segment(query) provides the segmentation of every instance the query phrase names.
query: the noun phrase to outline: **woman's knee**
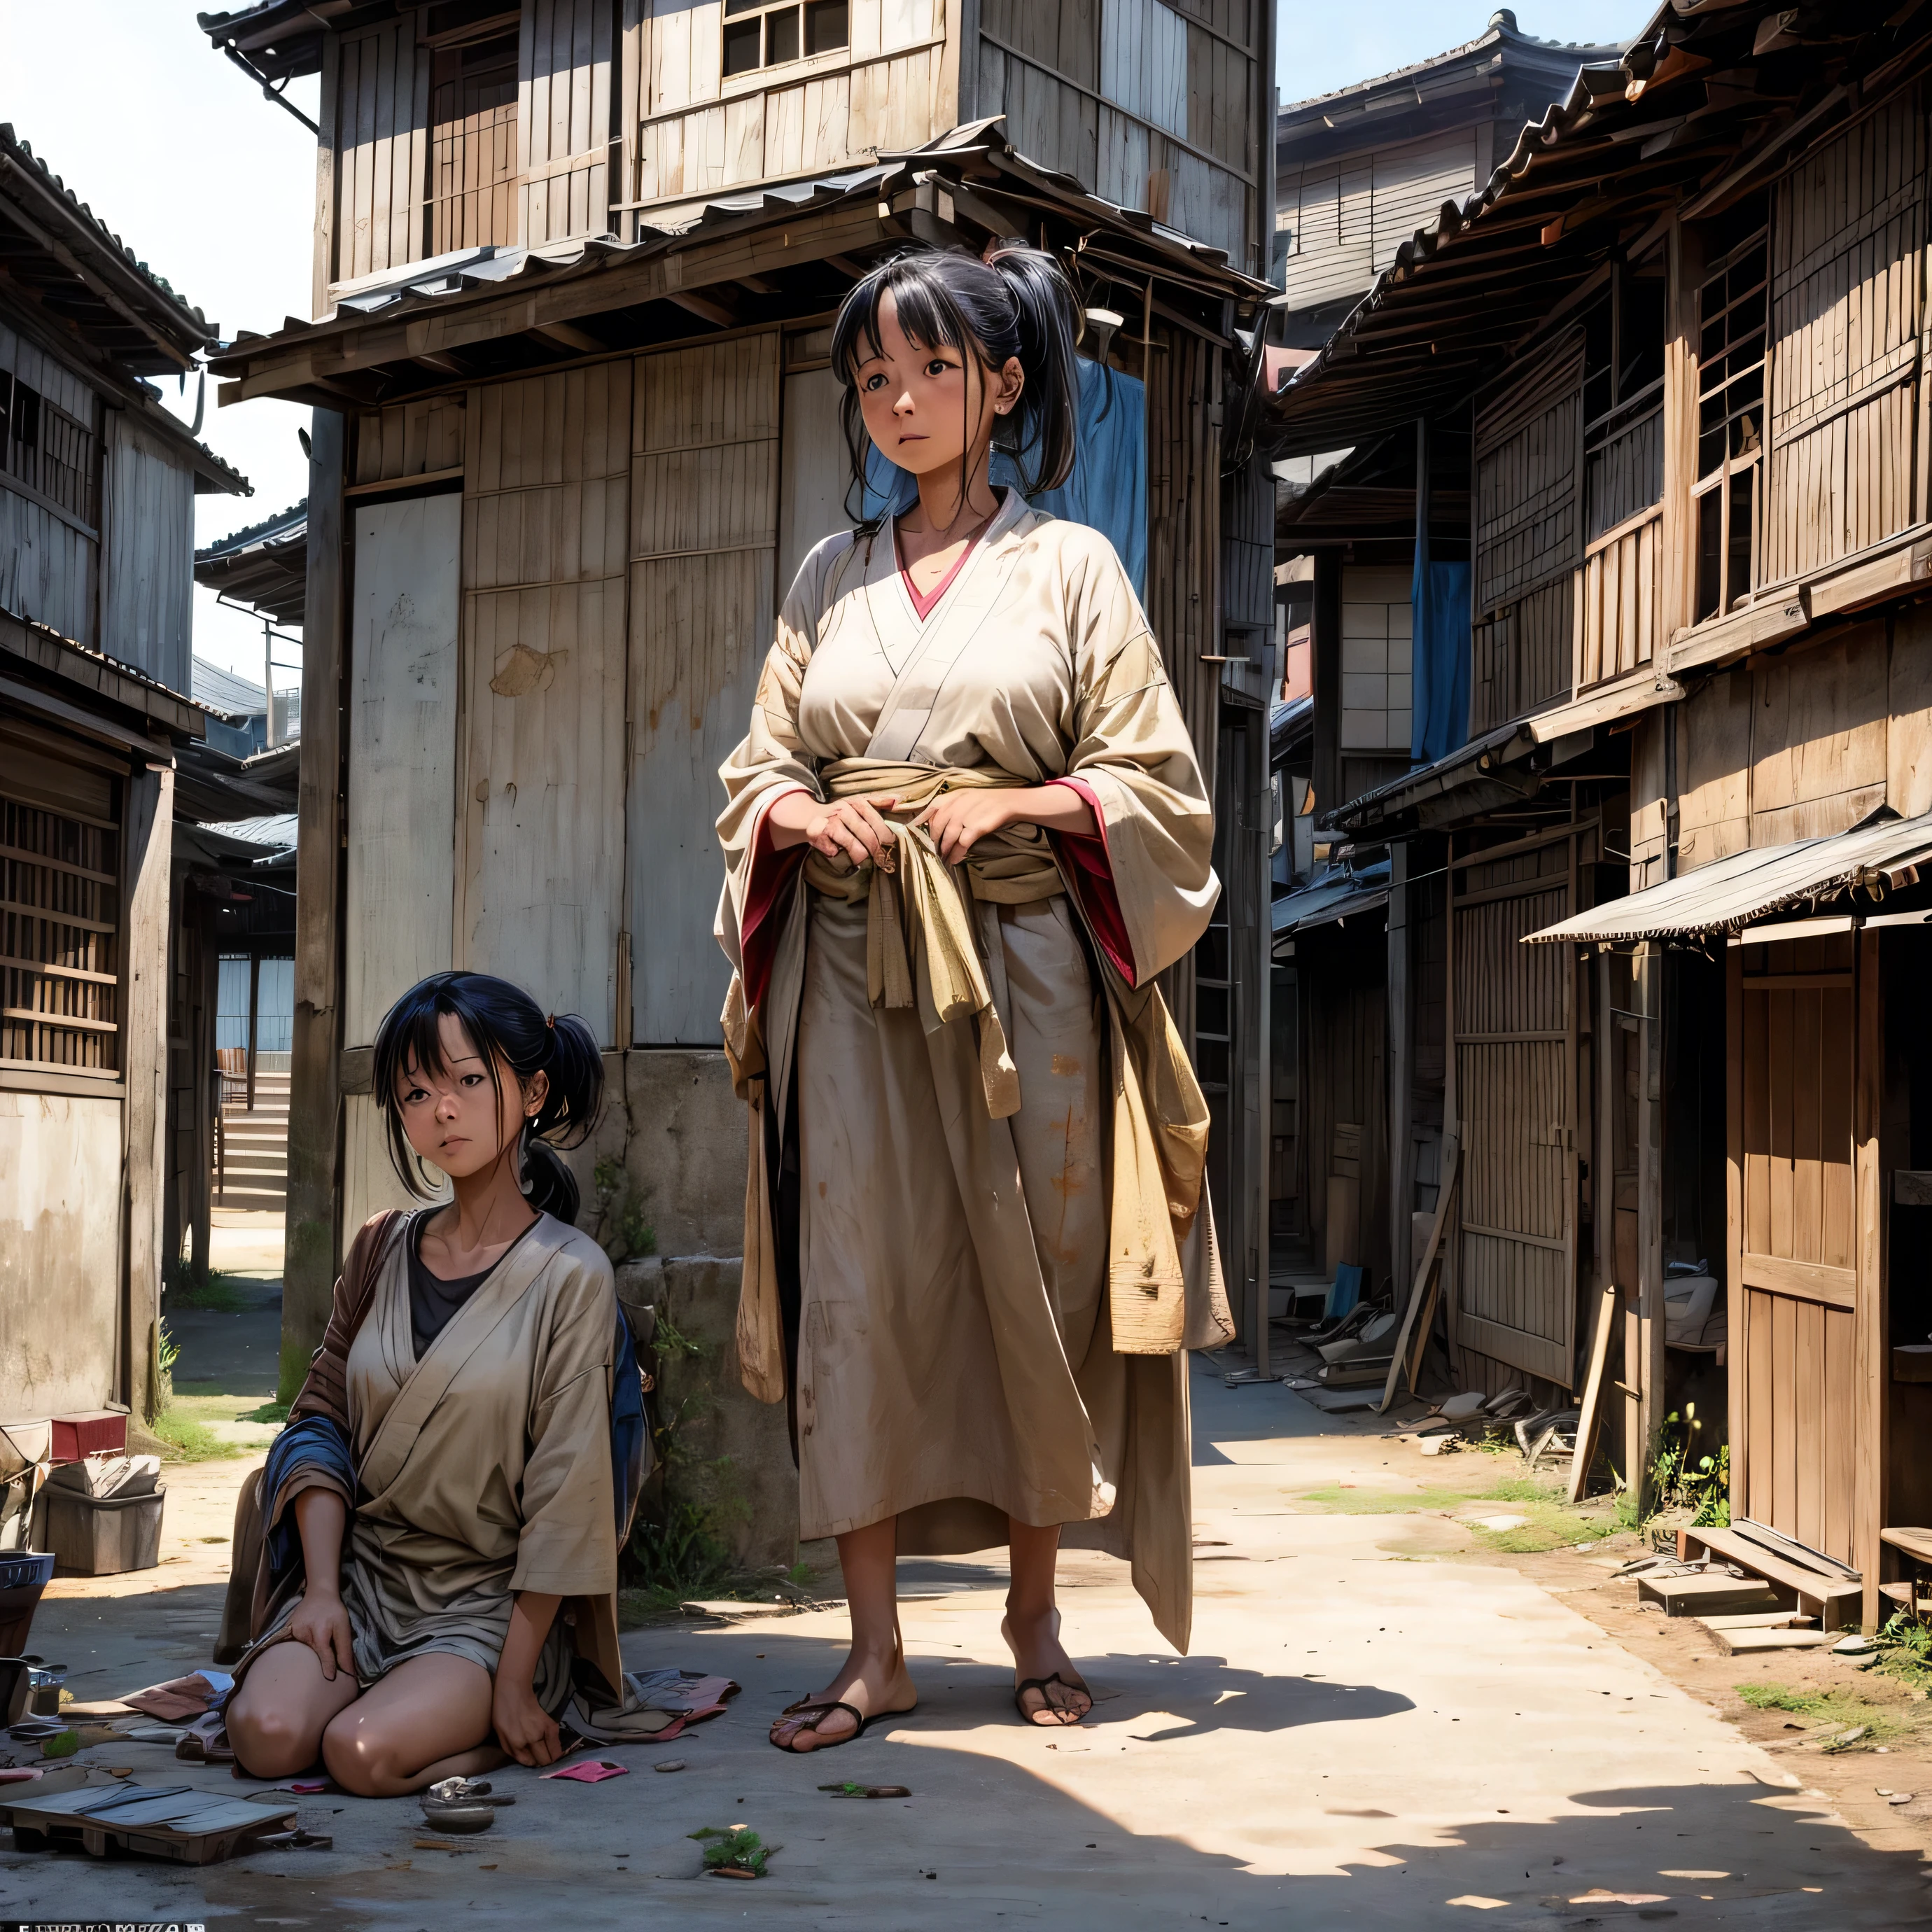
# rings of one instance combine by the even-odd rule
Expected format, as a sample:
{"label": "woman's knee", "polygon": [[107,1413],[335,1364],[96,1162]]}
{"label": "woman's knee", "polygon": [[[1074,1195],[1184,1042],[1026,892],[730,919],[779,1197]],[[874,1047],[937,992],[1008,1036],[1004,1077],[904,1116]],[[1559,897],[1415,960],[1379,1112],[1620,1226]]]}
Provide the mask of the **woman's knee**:
{"label": "woman's knee", "polygon": [[320,1730],[307,1714],[292,1712],[271,1701],[258,1699],[238,1702],[227,1713],[226,1725],[230,1742],[242,1767],[258,1777],[283,1777],[308,1768],[316,1760]]}
{"label": "woman's knee", "polygon": [[360,1796],[385,1796],[385,1788],[398,1778],[409,1774],[400,1760],[399,1742],[392,1730],[371,1713],[358,1712],[353,1706],[336,1717],[322,1732],[321,1756],[332,1778],[346,1790]]}

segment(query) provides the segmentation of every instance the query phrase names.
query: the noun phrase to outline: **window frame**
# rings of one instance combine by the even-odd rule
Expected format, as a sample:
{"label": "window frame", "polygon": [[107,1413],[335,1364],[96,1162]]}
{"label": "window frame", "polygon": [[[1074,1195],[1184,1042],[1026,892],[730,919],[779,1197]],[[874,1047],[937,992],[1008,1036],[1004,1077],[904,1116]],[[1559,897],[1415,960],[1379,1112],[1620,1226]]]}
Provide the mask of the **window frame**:
{"label": "window frame", "polygon": [[[1773,224],[1771,198],[1766,196],[1762,222],[1701,269],[1697,292],[1697,366],[1695,471],[1690,490],[1694,560],[1694,624],[1710,622],[1746,608],[1755,599],[1762,552],[1772,375],[1770,248]],[[1712,290],[1725,284],[1755,251],[1762,258],[1758,279],[1739,291],[1723,290],[1724,299],[1714,314],[1706,310]],[[1724,437],[1723,452],[1709,470],[1703,469],[1706,440],[1719,434]],[[1735,318],[1754,304],[1758,320],[1735,332]],[[1706,556],[1714,556],[1717,583],[1714,603],[1707,584]],[[1724,329],[1714,355],[1706,350],[1712,329]],[[1744,531],[1737,528],[1741,496],[1745,500]],[[1756,338],[1756,358],[1738,364]],[[1707,530],[1714,520],[1715,549],[1707,547]],[[1724,407],[1712,422],[1711,404],[1723,400]]]}
{"label": "window frame", "polygon": [[[721,16],[720,76],[724,83],[747,82],[756,76],[842,56],[850,57],[851,49],[851,0],[723,0]],[[729,64],[728,44],[734,29],[758,21],[759,60],[750,64],[734,68]],[[844,39],[836,46],[814,50],[809,44],[812,19],[836,8],[842,9],[844,16]],[[772,20],[788,14],[795,21],[797,43],[795,50],[776,58],[772,58]]]}

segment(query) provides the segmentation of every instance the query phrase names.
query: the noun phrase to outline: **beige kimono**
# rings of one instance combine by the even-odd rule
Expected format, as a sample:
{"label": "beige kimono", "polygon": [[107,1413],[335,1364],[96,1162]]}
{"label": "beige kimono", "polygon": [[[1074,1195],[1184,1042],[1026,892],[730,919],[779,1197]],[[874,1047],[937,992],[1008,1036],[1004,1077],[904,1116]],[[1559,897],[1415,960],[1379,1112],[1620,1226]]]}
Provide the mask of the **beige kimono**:
{"label": "beige kimono", "polygon": [[[343,1558],[342,1595],[352,1625],[357,1676],[364,1689],[408,1658],[435,1652],[464,1657],[494,1674],[508,1630],[513,1594],[526,1591],[574,1599],[552,1626],[533,1682],[538,1700],[554,1716],[570,1700],[572,1650],[581,1650],[616,1684],[616,1544],[609,1418],[616,1312],[611,1268],[602,1250],[584,1233],[545,1214],[510,1251],[417,1360],[414,1353],[407,1269],[410,1228],[390,1243],[346,1359],[347,1424],[358,1487]],[[298,1595],[268,1624],[244,1663],[285,1635]],[[286,1509],[302,1485],[292,1479],[272,1507]]]}
{"label": "beige kimono", "polygon": [[[1231,1335],[1202,1184],[1207,1112],[1152,980],[1198,938],[1215,902],[1210,806],[1154,640],[1112,548],[1094,530],[1036,513],[1011,492],[975,550],[923,620],[900,576],[892,530],[830,538],[808,557],[784,604],[746,738],[722,770],[729,802],[718,826],[728,867],[718,935],[737,972],[724,1017],[727,1046],[752,1117],[740,1356],[746,1386],[767,1401],[787,1394],[771,1149],[797,1172],[796,1414],[803,1536],[836,1534],[896,1515],[902,1554],[965,1551],[1006,1541],[1009,1516],[1126,1557],[1160,1630],[1184,1651],[1190,1628],[1189,1436],[1184,1354]],[[944,788],[1072,781],[1096,814],[1099,837],[1056,840],[1028,824],[980,841],[965,866],[946,867],[925,832],[904,828],[892,871],[774,850],[760,829],[770,804],[801,786],[821,797],[893,793],[902,829]]]}

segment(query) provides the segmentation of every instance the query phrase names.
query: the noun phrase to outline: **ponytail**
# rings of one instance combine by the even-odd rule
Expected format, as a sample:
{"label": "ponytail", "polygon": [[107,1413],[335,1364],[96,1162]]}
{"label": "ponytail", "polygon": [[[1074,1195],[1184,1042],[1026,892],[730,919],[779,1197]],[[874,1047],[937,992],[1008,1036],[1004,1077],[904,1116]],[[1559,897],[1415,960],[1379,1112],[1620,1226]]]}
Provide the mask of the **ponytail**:
{"label": "ponytail", "polygon": [[520,1136],[520,1182],[532,1208],[574,1222],[580,1204],[578,1182],[556,1150],[580,1145],[593,1129],[602,1106],[604,1078],[601,1053],[586,1022],[574,1015],[547,1016],[528,994],[499,977],[475,973],[450,972],[431,975],[402,996],[384,1018],[374,1042],[372,1089],[385,1119],[391,1164],[411,1193],[421,1199],[432,1198],[422,1166],[409,1146],[397,1097],[398,1082],[412,1066],[432,1074],[446,1072],[440,1030],[442,1016],[454,1016],[486,1064],[500,1096],[502,1064],[526,1086],[539,1071],[546,1076],[547,1091],[537,1113],[526,1119]]}
{"label": "ponytail", "polygon": [[1080,313],[1066,276],[1052,256],[1018,238],[992,243],[982,259],[962,250],[914,249],[892,257],[869,273],[849,292],[834,325],[830,360],[842,384],[842,419],[854,484],[862,497],[868,444],[855,376],[860,362],[881,351],[878,311],[886,294],[892,295],[899,326],[910,340],[924,347],[943,344],[958,350],[990,376],[1017,358],[1024,379],[1018,404],[995,433],[998,447],[1011,456],[1018,471],[1021,494],[1028,496],[1060,486],[1072,472],[1076,448],[1078,380],[1075,351],[1080,328]]}

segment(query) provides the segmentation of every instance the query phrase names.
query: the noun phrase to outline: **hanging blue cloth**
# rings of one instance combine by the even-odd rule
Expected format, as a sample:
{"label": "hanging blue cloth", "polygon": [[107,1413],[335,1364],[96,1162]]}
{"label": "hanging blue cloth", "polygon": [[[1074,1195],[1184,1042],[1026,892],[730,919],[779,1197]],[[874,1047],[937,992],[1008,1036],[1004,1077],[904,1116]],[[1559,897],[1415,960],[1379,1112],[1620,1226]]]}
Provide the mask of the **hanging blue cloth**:
{"label": "hanging blue cloth", "polygon": [[[1079,386],[1076,460],[1071,476],[1060,488],[1036,493],[1028,500],[1033,507],[1058,518],[1088,525],[1108,536],[1139,597],[1144,602],[1147,562],[1147,448],[1144,385],[1138,380],[1084,356],[1076,358]],[[867,520],[907,510],[917,498],[915,479],[874,448],[868,449],[862,514]],[[994,484],[1018,488],[1019,468],[1007,453],[995,451],[990,473]]]}
{"label": "hanging blue cloth", "polygon": [[1412,580],[1413,630],[1412,758],[1418,764],[1433,764],[1467,742],[1472,642],[1470,566],[1465,562],[1430,562],[1425,554],[1418,559]]}

